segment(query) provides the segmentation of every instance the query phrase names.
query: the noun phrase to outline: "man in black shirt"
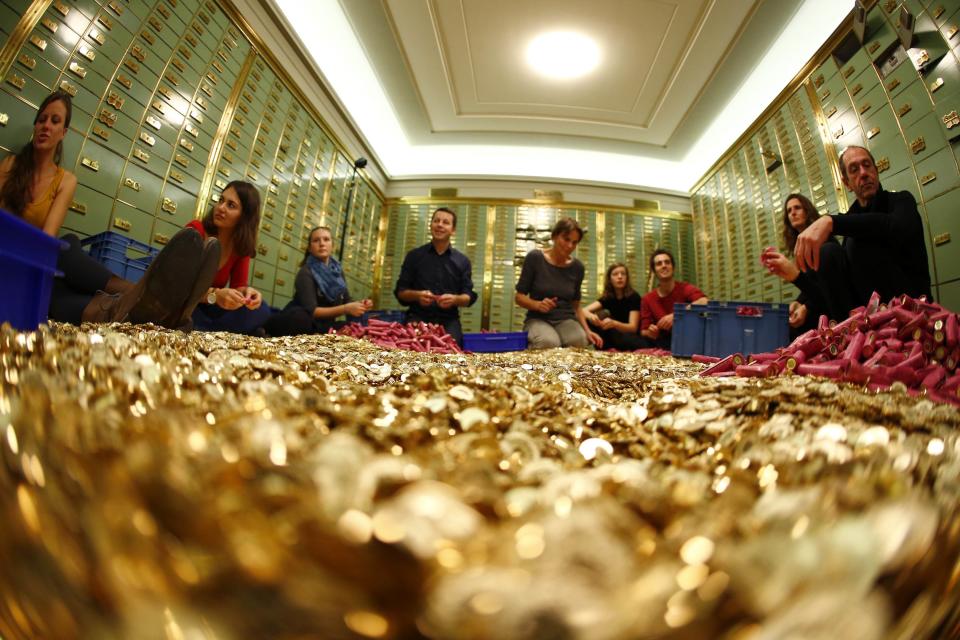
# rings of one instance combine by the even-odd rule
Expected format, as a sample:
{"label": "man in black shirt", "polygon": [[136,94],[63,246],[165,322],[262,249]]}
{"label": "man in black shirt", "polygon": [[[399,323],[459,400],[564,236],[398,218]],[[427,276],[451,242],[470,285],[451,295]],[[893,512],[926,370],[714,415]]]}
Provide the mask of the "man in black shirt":
{"label": "man in black shirt", "polygon": [[914,197],[908,192],[887,192],[881,187],[875,160],[866,148],[851,145],[840,155],[839,166],[844,184],[857,198],[845,215],[823,216],[815,221],[798,236],[795,248],[797,266],[804,271],[818,268],[820,247],[834,233],[842,236],[850,282],[858,304],[866,304],[872,292],[877,291],[884,302],[904,293],[914,297],[924,295],[932,299],[923,225]]}
{"label": "man in black shirt", "polygon": [[444,325],[445,330],[462,346],[462,331],[459,318],[459,307],[472,305],[477,299],[471,277],[471,263],[465,255],[451,246],[450,239],[456,228],[456,214],[450,209],[443,207],[434,211],[430,224],[431,242],[411,250],[405,257],[394,293],[399,302],[409,305],[406,322],[420,321]]}

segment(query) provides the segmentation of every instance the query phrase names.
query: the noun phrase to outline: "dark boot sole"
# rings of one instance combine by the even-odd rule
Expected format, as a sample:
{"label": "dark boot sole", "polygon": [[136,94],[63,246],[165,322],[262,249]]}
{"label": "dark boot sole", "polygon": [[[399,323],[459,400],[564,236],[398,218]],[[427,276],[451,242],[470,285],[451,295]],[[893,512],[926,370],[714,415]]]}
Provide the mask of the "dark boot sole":
{"label": "dark boot sole", "polygon": [[154,259],[144,276],[142,282],[142,295],[129,312],[128,320],[134,324],[149,323],[165,324],[165,320],[182,308],[190,292],[200,265],[203,241],[199,233],[193,229],[184,229],[177,233]]}

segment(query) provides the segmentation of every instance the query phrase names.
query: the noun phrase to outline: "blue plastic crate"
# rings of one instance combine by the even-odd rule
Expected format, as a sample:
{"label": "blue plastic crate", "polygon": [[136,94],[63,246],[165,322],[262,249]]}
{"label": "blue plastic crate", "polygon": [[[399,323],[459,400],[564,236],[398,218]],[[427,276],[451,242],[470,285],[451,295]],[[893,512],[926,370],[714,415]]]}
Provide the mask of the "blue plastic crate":
{"label": "blue plastic crate", "polygon": [[142,277],[153,258],[160,250],[120,234],[107,231],[81,240],[81,246],[88,247],[89,255],[103,264],[116,275],[135,283]]}
{"label": "blue plastic crate", "polygon": [[503,333],[464,333],[463,338],[463,346],[465,350],[475,352],[497,352],[520,351],[527,349],[527,332],[505,332]]}
{"label": "blue plastic crate", "polygon": [[57,273],[56,266],[59,252],[65,243],[46,234],[38,228],[7,212],[0,210],[0,272],[3,276],[0,286],[0,322],[8,322],[16,329],[27,331],[34,329],[47,318],[53,279]]}
{"label": "blue plastic crate", "polygon": [[749,354],[768,352],[789,344],[788,308],[787,304],[728,301],[713,301],[706,305],[676,304],[674,308],[674,321],[671,349],[674,356],[689,357],[696,354],[722,357],[735,353]]}
{"label": "blue plastic crate", "polygon": [[676,303],[674,307],[674,319],[671,337],[671,351],[674,356],[687,357],[697,354],[708,355],[704,350],[705,333],[708,320],[711,316],[709,305],[697,305]]}

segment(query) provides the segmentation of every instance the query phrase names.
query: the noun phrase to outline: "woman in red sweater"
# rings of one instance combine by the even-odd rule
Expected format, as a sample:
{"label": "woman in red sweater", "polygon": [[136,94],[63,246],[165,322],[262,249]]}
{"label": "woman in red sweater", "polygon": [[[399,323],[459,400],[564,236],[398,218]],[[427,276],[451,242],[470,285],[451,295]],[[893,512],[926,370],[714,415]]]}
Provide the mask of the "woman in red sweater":
{"label": "woman in red sweater", "polygon": [[192,220],[187,226],[196,230],[205,238],[214,236],[220,244],[220,257],[217,271],[210,286],[193,314],[194,329],[252,334],[269,318],[269,308],[262,305],[262,297],[259,291],[249,285],[250,259],[255,256],[260,214],[260,196],[255,186],[247,181],[232,181],[224,188],[218,201],[201,220]]}

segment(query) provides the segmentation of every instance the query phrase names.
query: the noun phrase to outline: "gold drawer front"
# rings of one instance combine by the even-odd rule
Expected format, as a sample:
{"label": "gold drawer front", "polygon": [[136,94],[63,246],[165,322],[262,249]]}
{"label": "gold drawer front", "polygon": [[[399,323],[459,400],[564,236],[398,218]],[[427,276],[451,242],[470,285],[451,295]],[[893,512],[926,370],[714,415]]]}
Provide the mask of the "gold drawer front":
{"label": "gold drawer front", "polygon": [[125,157],[129,147],[123,150],[124,156],[119,156],[114,147],[110,149],[94,142],[92,138],[87,138],[80,151],[79,158],[73,170],[80,185],[85,185],[111,198],[116,198],[125,162]]}
{"label": "gold drawer front", "polygon": [[935,112],[942,128],[942,132],[948,141],[953,141],[960,137],[960,99],[955,98],[949,102],[939,105]]}
{"label": "gold drawer front", "polygon": [[870,148],[886,145],[892,139],[900,140],[902,146],[902,136],[895,116],[888,105],[885,103],[872,110],[868,115],[861,118],[864,136]]}
{"label": "gold drawer front", "polygon": [[294,290],[295,274],[286,270],[279,265],[276,270],[273,286],[274,299],[290,300],[293,296]]}
{"label": "gold drawer front", "polygon": [[255,259],[265,263],[276,265],[280,241],[267,235],[259,234],[257,242],[257,254]]}
{"label": "gold drawer front", "polygon": [[35,80],[42,85],[52,90],[56,87],[60,74],[60,68],[55,67],[43,58],[34,54],[34,53],[24,49],[19,52],[9,73],[15,73],[19,75],[29,77]]}
{"label": "gold drawer front", "polygon": [[820,65],[811,75],[812,80],[815,89],[818,89],[835,76],[838,72],[838,68],[832,57],[833,56],[828,56],[827,60]]}
{"label": "gold drawer front", "polygon": [[898,40],[898,36],[892,25],[887,21],[879,7],[874,7],[868,16],[867,37],[864,47],[868,55],[872,60],[876,60],[892,46]]}
{"label": "gold drawer front", "polygon": [[[9,94],[26,100],[33,105],[39,105],[50,92],[49,88],[44,86],[28,75],[15,67],[14,67],[3,77],[2,84],[2,89]],[[33,116],[29,119],[32,125]],[[26,139],[30,139],[28,134]]]}
{"label": "gold drawer front", "polygon": [[952,99],[960,93],[960,63],[952,52],[948,52],[934,67],[924,74],[924,82],[935,105]]}
{"label": "gold drawer front", "polygon": [[923,200],[929,202],[945,192],[953,190],[960,182],[960,175],[957,170],[957,166],[953,151],[949,146],[941,149],[916,165],[916,171]]}
{"label": "gold drawer front", "polygon": [[0,147],[11,153],[18,151],[32,135],[32,123],[37,110],[5,91],[0,91],[0,122],[5,122],[0,128]]}
{"label": "gold drawer front", "polygon": [[102,16],[112,21],[115,27],[121,27],[132,33],[141,25],[148,9],[147,3],[127,3],[120,0],[104,0],[105,7],[98,16],[98,20]]}
{"label": "gold drawer front", "polygon": [[932,252],[936,270],[936,277],[942,282],[953,280],[960,278],[960,251],[957,246],[960,241],[960,216],[956,216],[956,200],[955,193],[946,193],[925,204],[927,222],[929,229],[929,237],[933,239]]}
{"label": "gold drawer front", "polygon": [[130,164],[145,169],[161,179],[165,177],[173,152],[172,148],[162,139],[150,133],[150,129],[141,129],[138,133],[130,157]]}
{"label": "gold drawer front", "polygon": [[119,199],[149,214],[155,214],[159,208],[162,179],[142,168],[131,163],[126,166],[120,185]]}
{"label": "gold drawer front", "polygon": [[183,226],[160,218],[155,219],[152,231],[150,244],[155,247],[161,248],[167,244],[171,238],[183,228]]}
{"label": "gold drawer front", "polygon": [[64,221],[64,226],[85,236],[92,235],[108,230],[109,222],[111,218],[115,200],[111,197],[105,195],[84,185],[78,185]]}
{"label": "gold drawer front", "polygon": [[274,282],[277,270],[275,265],[260,259],[252,260],[250,278],[249,280],[252,286],[263,293],[272,292],[274,288]]}
{"label": "gold drawer front", "polygon": [[946,140],[943,133],[940,121],[935,113],[929,113],[904,131],[907,144],[914,162],[917,163],[928,157],[946,145]]}
{"label": "gold drawer front", "polygon": [[880,109],[888,104],[887,97],[885,91],[881,85],[877,84],[869,91],[865,90],[856,96],[853,100],[855,108],[861,119],[869,118],[871,114]]}
{"label": "gold drawer front", "polygon": [[90,23],[90,19],[78,12],[72,12],[65,18],[51,6],[40,19],[34,33],[44,38],[49,42],[55,42],[68,51],[74,50]]}
{"label": "gold drawer front", "polygon": [[938,302],[948,309],[955,309],[960,308],[960,279],[952,282],[941,284],[938,286],[939,292],[937,298]]}
{"label": "gold drawer front", "polygon": [[[200,180],[192,175],[185,172],[175,166],[171,168],[167,178],[167,182],[176,186],[189,193],[198,194],[200,189]],[[217,189],[215,194],[219,195],[219,189]]]}
{"label": "gold drawer front", "polygon": [[916,122],[925,115],[931,112],[933,105],[924,83],[918,80],[914,82],[892,99],[891,103],[898,118],[904,127],[908,127]]}
{"label": "gold drawer front", "polygon": [[109,230],[114,232],[123,234],[140,242],[149,243],[154,222],[154,216],[122,202],[118,201],[115,206]]}
{"label": "gold drawer front", "polygon": [[915,196],[920,193],[916,174],[914,168],[911,166],[895,174],[888,174],[881,177],[881,183],[886,190],[891,191],[908,191]]}
{"label": "gold drawer front", "polygon": [[[860,127],[860,121],[855,111],[850,109],[829,123],[829,132],[831,141],[836,145],[838,153],[842,151],[845,147],[851,144],[864,144],[862,138],[863,138]],[[852,139],[860,140],[860,142],[851,142]],[[855,134],[855,138],[850,137]]]}
{"label": "gold drawer front", "polygon": [[197,203],[197,195],[186,191],[168,182],[163,185],[159,210],[157,214],[158,218],[171,222],[180,226],[186,225],[193,217]]}
{"label": "gold drawer front", "polygon": [[904,57],[900,65],[889,74],[883,78],[882,83],[890,96],[892,100],[900,93],[913,83],[919,80],[919,75],[911,62],[908,58]]}
{"label": "gold drawer front", "polygon": [[[841,69],[840,74],[844,80],[848,87],[854,86],[860,78],[861,74],[865,72],[874,69],[872,63],[865,49],[861,48],[854,55]],[[869,83],[871,88],[873,83],[871,78],[864,78]]]}

